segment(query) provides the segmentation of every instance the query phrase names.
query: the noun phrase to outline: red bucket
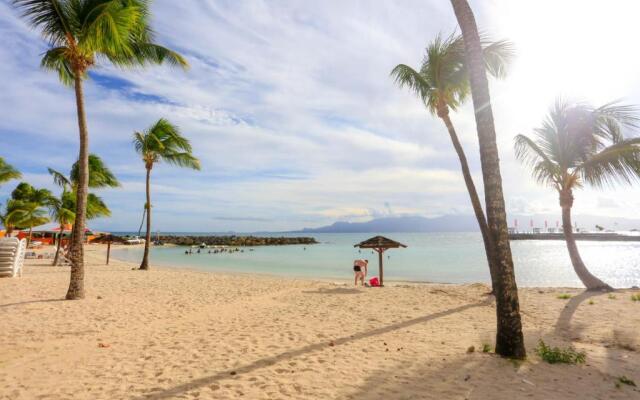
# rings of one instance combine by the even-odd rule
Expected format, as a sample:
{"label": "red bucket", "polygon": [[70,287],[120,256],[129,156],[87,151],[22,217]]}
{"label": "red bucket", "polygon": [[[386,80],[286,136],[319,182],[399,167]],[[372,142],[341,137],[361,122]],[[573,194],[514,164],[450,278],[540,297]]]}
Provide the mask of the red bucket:
{"label": "red bucket", "polygon": [[372,277],[369,281],[370,286],[375,287],[380,286],[380,283],[378,277]]}

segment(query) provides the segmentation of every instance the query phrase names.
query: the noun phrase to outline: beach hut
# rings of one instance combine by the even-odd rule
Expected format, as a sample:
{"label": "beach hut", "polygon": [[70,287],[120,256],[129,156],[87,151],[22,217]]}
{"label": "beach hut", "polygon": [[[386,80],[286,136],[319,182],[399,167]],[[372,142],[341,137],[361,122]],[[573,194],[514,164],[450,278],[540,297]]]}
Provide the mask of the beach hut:
{"label": "beach hut", "polygon": [[393,248],[406,248],[407,246],[403,244],[387,238],[382,236],[376,236],[354,245],[354,247],[369,249],[372,249],[378,252],[379,264],[379,274],[380,286],[383,286],[383,253],[387,250]]}

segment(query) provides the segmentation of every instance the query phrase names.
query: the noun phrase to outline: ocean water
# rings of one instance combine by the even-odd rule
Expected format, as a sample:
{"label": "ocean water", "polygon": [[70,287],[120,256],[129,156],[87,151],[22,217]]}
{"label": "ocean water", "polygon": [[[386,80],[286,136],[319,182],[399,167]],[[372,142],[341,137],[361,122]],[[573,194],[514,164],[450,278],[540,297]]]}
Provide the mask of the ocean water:
{"label": "ocean water", "polygon": [[[294,277],[352,279],[352,261],[357,258],[369,259],[369,276],[378,275],[378,254],[369,250],[360,250],[352,246],[368,238],[373,234],[337,234],[309,234],[321,243],[314,245],[299,245],[244,248],[244,252],[216,254],[209,254],[204,249],[200,254],[184,255],[185,247],[153,247],[151,251],[152,264],[157,265],[215,271],[269,274]],[[490,282],[489,274],[480,233],[391,233],[384,235],[409,246],[401,249],[392,249],[384,254],[384,280],[398,280],[452,283]],[[582,287],[572,268],[564,241],[512,241],[511,245],[518,285],[524,287]],[[578,245],[583,259],[591,272],[611,285],[619,288],[640,286],[640,242],[597,242],[579,241]],[[140,262],[142,253],[142,248],[124,248],[112,251],[112,257],[122,260]],[[272,236],[289,236],[286,234],[275,234]]]}

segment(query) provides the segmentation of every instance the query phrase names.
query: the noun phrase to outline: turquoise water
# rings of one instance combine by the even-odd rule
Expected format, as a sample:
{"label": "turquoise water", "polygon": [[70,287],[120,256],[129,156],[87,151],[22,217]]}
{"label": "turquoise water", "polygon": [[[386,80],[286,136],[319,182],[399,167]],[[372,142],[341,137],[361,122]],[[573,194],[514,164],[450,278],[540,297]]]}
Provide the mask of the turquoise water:
{"label": "turquoise water", "polygon": [[[184,255],[185,247],[156,247],[151,249],[151,261],[155,265],[190,268],[213,271],[257,273],[296,277],[352,279],[352,261],[357,258],[370,259],[370,276],[377,275],[378,255],[368,250],[359,250],[352,245],[373,236],[372,234],[312,234],[321,244],[244,248],[244,252],[216,254],[208,254],[206,249],[200,254]],[[489,282],[489,275],[480,233],[394,233],[385,235],[407,245],[407,249],[390,249],[384,256],[384,277],[388,280],[400,280],[456,283]],[[582,287],[574,273],[563,241],[515,241],[511,243],[514,260],[517,283],[523,287],[551,286]],[[640,242],[577,242],[582,256],[590,271],[614,287],[640,286]],[[112,256],[121,260],[139,262],[143,250],[139,248],[125,248],[112,251]]]}

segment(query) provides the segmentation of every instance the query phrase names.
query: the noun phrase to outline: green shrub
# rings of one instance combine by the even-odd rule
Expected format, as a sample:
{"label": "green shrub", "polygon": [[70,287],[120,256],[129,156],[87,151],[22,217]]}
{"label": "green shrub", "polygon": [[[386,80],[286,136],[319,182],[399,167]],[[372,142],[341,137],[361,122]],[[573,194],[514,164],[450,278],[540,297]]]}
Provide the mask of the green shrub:
{"label": "green shrub", "polygon": [[491,352],[492,349],[490,345],[485,343],[482,347],[482,351],[483,353],[487,353]]}
{"label": "green shrub", "polygon": [[538,345],[538,346],[535,350],[538,355],[546,362],[552,364],[560,363],[573,364],[580,364],[585,362],[586,354],[583,352],[577,352],[571,347],[564,349],[557,347],[551,347],[545,344],[541,338]]}
{"label": "green shrub", "polygon": [[592,300],[589,300],[588,304],[590,305],[594,305],[596,303]]}
{"label": "green shrub", "polygon": [[609,294],[608,297],[609,299],[613,300],[617,298],[616,295],[612,294]]}
{"label": "green shrub", "polygon": [[631,296],[631,300],[635,302],[636,302],[640,301],[640,293],[635,293],[637,294],[632,294]]}
{"label": "green shrub", "polygon": [[563,293],[565,294],[561,294],[556,297],[559,299],[570,299],[572,296],[569,294]]}

